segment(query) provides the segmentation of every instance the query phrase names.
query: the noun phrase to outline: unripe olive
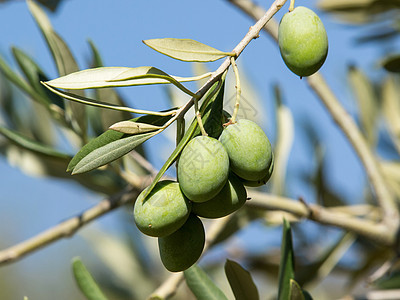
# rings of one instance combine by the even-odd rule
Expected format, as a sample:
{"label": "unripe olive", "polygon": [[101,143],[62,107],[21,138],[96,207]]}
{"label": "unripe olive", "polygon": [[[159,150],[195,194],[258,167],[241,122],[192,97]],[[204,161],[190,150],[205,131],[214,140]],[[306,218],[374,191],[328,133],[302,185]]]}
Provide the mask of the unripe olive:
{"label": "unripe olive", "polygon": [[209,200],[218,194],[225,184],[227,180],[229,171],[229,157],[223,145],[216,139],[205,136],[198,136],[191,140],[182,151],[178,165],[178,181],[183,192],[192,202],[203,202]]}
{"label": "unripe olive", "polygon": [[[272,161],[268,172],[265,177],[260,180],[254,181],[245,180],[245,179],[239,177],[240,181],[244,184],[243,185],[250,187],[258,187],[263,185],[267,183],[271,176],[273,172],[274,166],[274,156],[272,152]],[[192,205],[192,209],[193,211],[193,207]]]}
{"label": "unripe olive", "polygon": [[323,24],[319,17],[311,10],[305,7],[299,6],[292,11],[287,13],[283,16],[279,25],[278,37],[278,41],[281,55],[288,68],[294,73],[301,77],[311,75],[320,69],[326,59],[328,51],[328,38]]}
{"label": "unripe olive", "polygon": [[159,251],[162,262],[166,269],[172,272],[184,271],[195,263],[200,257],[204,247],[205,241],[205,233],[203,225],[200,219],[196,215],[191,214],[183,226],[175,232],[167,236],[158,238]]}
{"label": "unripe olive", "polygon": [[234,124],[226,126],[219,139],[224,146],[229,156],[231,169],[235,174],[244,179],[250,181],[259,181],[263,179],[268,175],[272,160],[272,149],[268,138],[261,128],[255,123],[249,120],[242,119]]}
{"label": "unripe olive", "polygon": [[228,215],[232,213],[238,209],[243,206],[247,198],[247,194],[246,190],[241,182],[237,176],[232,173],[230,173],[229,177],[227,182],[221,191],[214,197],[212,199],[202,203],[193,203],[191,212],[201,217],[210,218],[220,218]]}
{"label": "unripe olive", "polygon": [[139,230],[145,234],[150,236],[159,237],[168,235],[179,229],[186,222],[191,210],[191,202],[185,197],[181,191],[178,183],[173,181],[165,180],[157,183],[149,195],[144,199],[144,195],[147,190],[147,187],[138,197],[134,206],[134,220]]}

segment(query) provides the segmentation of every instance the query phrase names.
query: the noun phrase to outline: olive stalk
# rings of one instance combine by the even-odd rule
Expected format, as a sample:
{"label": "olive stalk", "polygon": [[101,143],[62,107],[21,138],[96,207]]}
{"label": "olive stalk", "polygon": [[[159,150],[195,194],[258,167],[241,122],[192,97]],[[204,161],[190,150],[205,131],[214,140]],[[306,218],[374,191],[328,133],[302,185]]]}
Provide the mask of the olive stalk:
{"label": "olive stalk", "polygon": [[241,88],[239,72],[236,62],[235,58],[233,57],[231,57],[231,64],[233,71],[235,75],[236,83],[236,99],[235,103],[234,108],[230,122],[231,123],[235,123],[239,108],[241,95]]}

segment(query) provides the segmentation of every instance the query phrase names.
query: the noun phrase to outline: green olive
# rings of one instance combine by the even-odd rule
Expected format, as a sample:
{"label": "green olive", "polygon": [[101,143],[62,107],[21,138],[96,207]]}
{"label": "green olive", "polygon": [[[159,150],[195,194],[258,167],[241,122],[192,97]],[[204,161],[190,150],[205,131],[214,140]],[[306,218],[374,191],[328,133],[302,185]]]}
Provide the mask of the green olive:
{"label": "green olive", "polygon": [[157,237],[169,235],[180,228],[186,222],[191,210],[191,202],[183,195],[177,182],[167,180],[158,182],[148,196],[144,198],[147,188],[138,196],[134,206],[134,219],[137,226],[140,231],[147,235]]}
{"label": "green olive", "polygon": [[294,73],[301,77],[311,75],[319,70],[325,61],[328,51],[328,40],[325,28],[319,17],[311,10],[305,7],[299,6],[292,11],[287,13],[283,16],[279,25],[278,37],[278,41],[281,55],[288,68]]}
{"label": "green olive", "polygon": [[250,181],[258,181],[262,180],[268,175],[272,160],[272,149],[268,138],[261,128],[255,123],[249,120],[242,119],[237,122],[226,127],[222,133],[219,139],[224,146],[229,156],[231,169],[235,174],[244,179]]}
{"label": "green olive", "polygon": [[184,271],[195,263],[200,257],[204,247],[205,241],[205,233],[203,225],[200,219],[196,215],[191,214],[184,225],[179,229],[170,235],[158,238],[159,251],[161,260],[166,269],[172,272]]}
{"label": "green olive", "polygon": [[198,136],[191,140],[182,151],[178,165],[178,181],[183,192],[192,202],[205,202],[218,194],[226,183],[229,171],[229,157],[223,145],[216,139],[205,136]]}
{"label": "green olive", "polygon": [[[258,187],[263,185],[267,183],[271,176],[273,172],[274,166],[274,155],[272,155],[272,161],[268,172],[265,176],[265,177],[260,180],[254,181],[246,180],[242,178],[239,177],[240,181],[244,184],[243,185],[250,187]],[[193,207],[192,208],[193,210]]]}
{"label": "green olive", "polygon": [[232,213],[242,207],[246,201],[247,197],[247,192],[243,185],[237,176],[232,173],[230,173],[229,177],[227,182],[221,191],[212,199],[202,203],[193,203],[191,212],[201,217],[210,218],[220,218],[228,215]]}

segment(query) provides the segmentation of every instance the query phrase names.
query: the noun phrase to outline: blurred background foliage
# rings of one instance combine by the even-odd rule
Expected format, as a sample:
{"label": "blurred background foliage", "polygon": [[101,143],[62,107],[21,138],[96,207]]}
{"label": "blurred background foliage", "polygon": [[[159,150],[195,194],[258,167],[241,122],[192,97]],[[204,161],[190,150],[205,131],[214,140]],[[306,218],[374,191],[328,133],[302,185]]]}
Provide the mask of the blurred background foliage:
{"label": "blurred background foliage", "polygon": [[[279,264],[280,227],[283,215],[293,223],[296,281],[313,295],[314,299],[334,299],[344,297],[366,299],[385,299],[384,289],[400,289],[400,272],[396,264],[391,265],[390,271],[377,278],[370,277],[373,272],[393,258],[393,252],[362,238],[334,229],[303,222],[287,214],[275,211],[260,211],[247,206],[234,215],[226,229],[217,239],[218,243],[200,264],[223,291],[232,297],[221,263],[227,254],[238,261],[250,271],[263,299],[276,296]],[[141,147],[106,167],[84,174],[72,176],[65,171],[70,160],[80,147],[118,121],[133,118],[130,114],[72,104],[49,92],[38,81],[48,79],[44,70],[22,49],[11,47],[12,55],[19,69],[15,70],[0,56],[0,83],[0,153],[13,165],[33,176],[75,181],[97,194],[113,195],[127,185],[127,180],[151,174],[151,167],[138,162],[138,157],[147,158],[146,148]],[[382,56],[376,58],[377,74],[367,74],[355,65],[349,65],[346,81],[357,104],[356,119],[370,146],[376,152],[391,191],[400,199],[400,64],[400,49],[397,45],[400,31],[400,1],[380,0],[320,0],[317,6],[323,13],[333,17],[344,26],[357,26],[363,29],[363,34],[354,38],[357,45],[373,43],[381,49]],[[94,255],[89,263],[91,272],[109,299],[144,299],[169,276],[159,262],[156,241],[143,237],[133,228],[130,206],[119,210],[121,234],[114,236],[92,227],[79,233],[81,237],[92,246]],[[373,218],[379,216],[368,183],[364,185],[364,202],[355,206],[331,185],[327,177],[329,170],[319,132],[311,119],[296,125],[291,109],[285,105],[285,90],[277,84],[274,88],[275,104],[274,144],[276,156],[274,176],[266,187],[260,187],[260,191],[286,196],[287,165],[294,138],[294,127],[300,126],[305,133],[305,139],[316,167],[301,172],[301,180],[316,192],[315,202],[326,207],[335,207],[358,216]],[[50,22],[41,20],[38,24],[47,42],[60,76],[78,70],[74,56],[61,36],[51,26]],[[265,252],[240,247],[240,240],[253,223],[255,232],[259,226],[267,226],[278,240]],[[257,114],[253,115],[262,101],[250,81],[241,71],[243,84],[242,116],[262,123]],[[33,279],[39,286],[44,299],[54,299],[49,294],[55,292],[58,299],[81,299],[77,286],[70,290],[71,282],[63,291],[53,291],[39,277]],[[116,89],[100,89],[88,93],[91,98],[122,105],[126,102]],[[0,284],[1,299],[15,299],[18,278],[3,275]],[[86,68],[102,66],[101,51],[90,41],[91,58]],[[225,94],[226,111],[230,112],[235,91],[233,79],[228,78]],[[172,88],[166,88],[172,106],[181,105],[186,100]],[[183,284],[174,299],[190,299],[194,297]],[[61,1],[38,1],[54,12]],[[195,75],[205,72],[204,66],[196,65],[192,68]],[[175,138],[167,131],[167,136],[173,144]],[[72,278],[72,270],[64,270]],[[68,240],[61,245],[68,247]],[[375,294],[382,298],[372,298]]]}

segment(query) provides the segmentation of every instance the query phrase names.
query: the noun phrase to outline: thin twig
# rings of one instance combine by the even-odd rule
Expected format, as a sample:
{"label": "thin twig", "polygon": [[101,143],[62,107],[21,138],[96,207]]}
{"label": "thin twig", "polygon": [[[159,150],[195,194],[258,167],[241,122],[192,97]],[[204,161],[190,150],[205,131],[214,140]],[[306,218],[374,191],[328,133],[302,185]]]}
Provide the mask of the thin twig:
{"label": "thin twig", "polygon": [[121,191],[120,193],[105,199],[96,205],[78,215],[66,220],[55,226],[50,228],[35,236],[27,240],[3,250],[0,253],[0,265],[13,262],[22,258],[26,255],[31,253],[56,241],[62,238],[69,238],[85,225],[92,221],[109,212],[136,199],[137,196],[140,191],[131,187]]}
{"label": "thin twig", "polygon": [[[395,201],[386,184],[379,165],[374,155],[356,124],[340,103],[330,88],[326,83],[322,75],[318,72],[313,75],[305,78],[307,82],[317,95],[325,106],[333,119],[346,136],[359,157],[366,171],[370,183],[375,193],[378,204],[382,207],[384,213],[382,221],[391,231],[397,231],[400,221],[400,216]],[[250,0],[226,0],[234,5],[251,17],[256,20],[265,14],[265,10]],[[270,20],[264,29],[276,42],[278,39],[278,23],[274,20]]]}

